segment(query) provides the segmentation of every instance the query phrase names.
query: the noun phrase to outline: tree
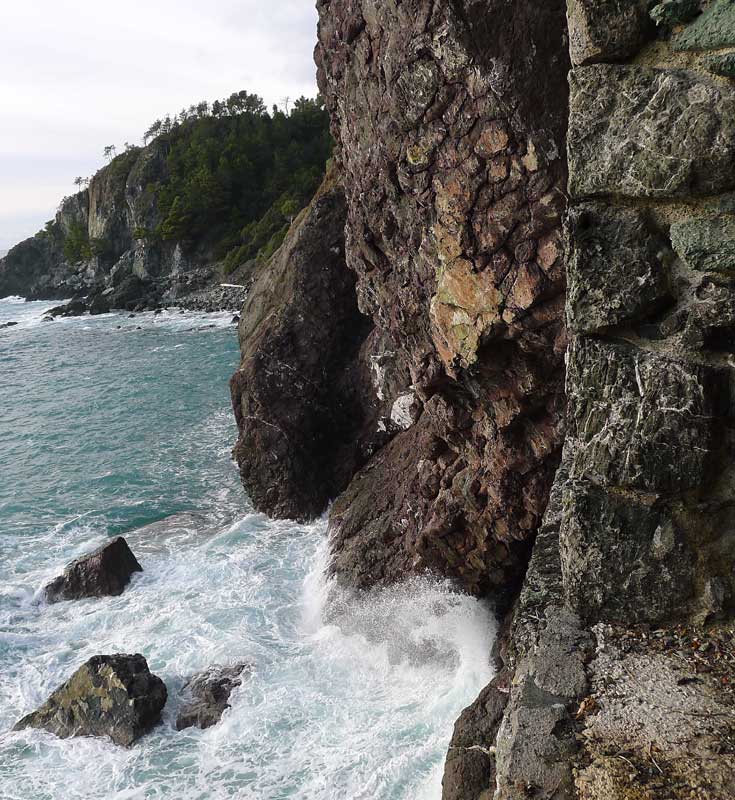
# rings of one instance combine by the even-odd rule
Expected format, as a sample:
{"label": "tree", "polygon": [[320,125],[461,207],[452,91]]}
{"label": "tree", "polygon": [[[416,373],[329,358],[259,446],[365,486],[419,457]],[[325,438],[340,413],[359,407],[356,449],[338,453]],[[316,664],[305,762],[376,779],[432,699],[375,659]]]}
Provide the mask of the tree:
{"label": "tree", "polygon": [[108,160],[112,160],[116,155],[116,147],[114,144],[105,147],[103,153]]}
{"label": "tree", "polygon": [[79,176],[74,179],[74,183],[76,187],[77,186],[80,191],[81,187],[84,183],[84,178],[80,176]]}
{"label": "tree", "polygon": [[143,139],[144,144],[147,144],[151,140],[158,136],[161,131],[162,127],[162,121],[159,119],[154,122],[148,129],[144,134]]}

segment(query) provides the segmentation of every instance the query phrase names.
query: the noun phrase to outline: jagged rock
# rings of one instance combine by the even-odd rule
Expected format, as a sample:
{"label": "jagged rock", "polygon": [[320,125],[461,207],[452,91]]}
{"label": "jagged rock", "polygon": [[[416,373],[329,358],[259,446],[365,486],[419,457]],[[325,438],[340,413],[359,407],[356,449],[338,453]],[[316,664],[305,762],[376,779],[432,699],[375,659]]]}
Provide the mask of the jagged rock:
{"label": "jagged rock", "polygon": [[59,316],[64,317],[80,316],[86,313],[88,309],[87,303],[83,300],[79,299],[77,300],[73,300],[66,304],[52,308],[47,313],[54,318]]}
{"label": "jagged rock", "polygon": [[652,32],[652,26],[648,14],[648,0],[571,0],[567,1],[570,52],[573,65],[584,65],[602,61],[619,61],[632,56],[640,49]]}
{"label": "jagged rock", "polygon": [[330,531],[334,571],[345,584],[364,586],[396,580],[408,573],[429,571],[453,577],[475,594],[510,586],[520,578],[531,540],[541,520],[563,436],[563,249],[560,221],[565,206],[563,149],[567,95],[564,2],[465,2],[453,4],[414,0],[397,5],[321,0],[317,56],[319,85],[329,107],[348,201],[346,261],[356,275],[359,308],[370,316],[392,367],[393,382],[377,385],[380,401],[392,410],[400,397],[414,396],[411,413],[400,426],[380,420],[392,442],[374,455],[332,507]]}
{"label": "jagged rock", "polygon": [[57,689],[41,707],[18,722],[14,729],[41,728],[63,738],[75,736],[108,736],[116,744],[128,747],[157,724],[166,701],[167,691],[162,680],[150,672],[145,658],[141,655],[116,655],[96,655],[78,669],[67,682]]}
{"label": "jagged rock", "polygon": [[70,563],[61,575],[45,587],[44,594],[48,602],[54,602],[91,597],[114,596],[122,593],[135,572],[143,571],[123,537],[117,537],[91,553]]}
{"label": "jagged rock", "polygon": [[12,327],[18,325],[18,321],[9,321],[0,325],[0,329],[2,329]]}
{"label": "jagged rock", "polygon": [[735,7],[730,0],[714,0],[699,18],[674,37],[672,44],[675,49],[684,51],[697,50],[712,50],[735,46]]}
{"label": "jagged rock", "polygon": [[497,736],[496,755],[497,785],[500,797],[521,798],[528,795],[546,798],[572,798],[573,791],[572,759],[577,750],[572,713],[587,692],[588,681],[584,665],[591,655],[592,639],[577,616],[561,606],[553,606],[545,608],[545,620],[540,627],[537,645],[518,662],[512,682],[509,701]]}
{"label": "jagged rock", "polygon": [[475,701],[463,711],[455,724],[446,759],[442,783],[442,800],[491,800],[496,777],[495,764],[495,740],[508,700],[509,689],[503,683],[507,676],[495,679],[483,690]]}
{"label": "jagged rock", "polygon": [[692,219],[671,225],[671,240],[676,251],[691,269],[707,272],[720,272],[735,275],[735,217],[719,217],[715,218]]}
{"label": "jagged rock", "polygon": [[720,54],[708,57],[704,62],[707,68],[714,73],[729,78],[735,78],[735,54],[730,53],[728,54]]}
{"label": "jagged rock", "polygon": [[560,549],[566,595],[570,603],[585,620],[653,622],[673,618],[686,607],[693,591],[692,562],[695,556],[671,515],[666,509],[610,494],[583,482],[569,482],[564,491],[564,515],[560,539]]}
{"label": "jagged rock", "polygon": [[114,292],[109,295],[108,302],[111,308],[131,310],[142,302],[144,306],[150,303],[155,294],[150,282],[143,280],[136,275],[129,275],[121,280],[119,284],[114,287]]}
{"label": "jagged rock", "polygon": [[677,493],[700,487],[708,480],[713,456],[720,443],[716,439],[716,419],[725,413],[728,400],[727,376],[716,369],[676,360],[625,346],[579,337],[570,346],[567,382],[569,397],[569,439],[571,450],[571,477],[590,480],[597,484],[635,489],[645,492]]}
{"label": "jagged rock", "polygon": [[188,698],[179,711],[176,722],[177,731],[194,726],[205,729],[219,722],[225,710],[230,707],[228,702],[232,691],[242,683],[243,675],[251,670],[251,664],[242,663],[227,667],[214,667],[193,676],[183,685],[182,693]]}
{"label": "jagged rock", "polygon": [[360,348],[371,330],[368,320],[359,313],[355,298],[354,277],[344,263],[345,202],[341,184],[330,174],[310,206],[300,215],[277,255],[257,274],[243,309],[239,329],[241,363],[231,382],[233,407],[240,434],[235,451],[242,480],[256,508],[278,517],[309,519],[323,513],[330,499],[340,492],[365,457],[359,438],[370,414],[370,377],[360,358]]}
{"label": "jagged rock", "polygon": [[700,0],[664,0],[652,8],[650,14],[652,18],[658,26],[669,29],[679,24],[688,22],[695,18],[701,11],[701,5]]}
{"label": "jagged rock", "polygon": [[570,192],[574,195],[624,194],[633,197],[657,197],[710,194],[735,188],[735,88],[690,72],[615,65],[595,65],[574,70],[571,76],[570,119],[568,143]]}
{"label": "jagged rock", "polygon": [[89,303],[89,311],[91,315],[96,315],[109,313],[111,309],[110,302],[107,296],[103,293],[97,293]]}
{"label": "jagged rock", "polygon": [[643,214],[635,210],[614,208],[600,204],[581,204],[569,212],[568,223],[569,249],[567,267],[568,283],[567,306],[567,323],[577,333],[587,333],[634,320],[657,309],[671,297],[666,261],[670,251],[666,238],[656,231]]}

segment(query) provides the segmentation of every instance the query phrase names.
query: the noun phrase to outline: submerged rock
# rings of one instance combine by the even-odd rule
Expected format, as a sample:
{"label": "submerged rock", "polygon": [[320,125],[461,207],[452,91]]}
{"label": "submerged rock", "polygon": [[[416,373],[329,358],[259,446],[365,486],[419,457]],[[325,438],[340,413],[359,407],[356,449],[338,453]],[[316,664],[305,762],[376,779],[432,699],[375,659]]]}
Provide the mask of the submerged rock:
{"label": "submerged rock", "polygon": [[134,572],[141,572],[142,568],[123,537],[117,537],[91,553],[72,562],[65,568],[64,572],[45,587],[44,594],[49,603],[91,597],[113,596],[122,594]]}
{"label": "submerged rock", "polygon": [[18,322],[14,321],[10,321],[0,325],[0,329],[8,328],[14,326],[18,325]]}
{"label": "submerged rock", "polygon": [[176,719],[176,729],[181,730],[194,726],[205,729],[219,722],[225,710],[230,707],[228,702],[231,692],[242,683],[243,673],[248,674],[252,666],[247,663],[240,663],[229,667],[212,667],[191,677],[185,684],[181,691],[188,697],[188,701],[183,704]]}
{"label": "submerged rock", "polygon": [[166,686],[161,679],[151,673],[144,657],[139,654],[132,655],[117,654],[94,656],[76,671],[69,680],[56,690],[40,708],[20,720],[13,729],[41,728],[63,738],[78,736],[109,736],[115,744],[128,747],[157,724],[167,698]]}

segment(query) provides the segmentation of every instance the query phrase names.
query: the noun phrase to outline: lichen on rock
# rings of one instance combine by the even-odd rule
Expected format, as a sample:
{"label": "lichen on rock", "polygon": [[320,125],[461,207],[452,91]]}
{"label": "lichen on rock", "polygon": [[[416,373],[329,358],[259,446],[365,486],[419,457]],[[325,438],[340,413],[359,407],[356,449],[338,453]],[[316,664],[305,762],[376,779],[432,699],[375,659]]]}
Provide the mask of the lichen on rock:
{"label": "lichen on rock", "polygon": [[128,747],[158,723],[167,698],[167,691],[164,682],[149,671],[145,658],[141,655],[124,655],[95,656],[83,665],[36,710],[19,721],[13,729],[17,731],[27,728],[41,728],[61,738],[76,736],[107,736],[116,744]]}

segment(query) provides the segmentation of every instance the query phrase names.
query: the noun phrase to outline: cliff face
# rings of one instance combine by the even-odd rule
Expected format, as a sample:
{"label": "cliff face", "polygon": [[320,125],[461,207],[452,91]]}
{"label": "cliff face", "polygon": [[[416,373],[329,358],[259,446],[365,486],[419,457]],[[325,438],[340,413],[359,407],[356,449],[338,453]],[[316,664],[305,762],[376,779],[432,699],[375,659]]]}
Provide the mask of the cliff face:
{"label": "cliff face", "polygon": [[[343,583],[362,590],[425,570],[450,577],[470,592],[514,603],[505,620],[499,675],[457,722],[444,773],[444,799],[730,797],[735,774],[731,743],[735,720],[730,692],[735,603],[732,393],[735,225],[734,5],[730,2],[460,0],[456,2],[321,0],[317,61],[320,86],[330,109],[346,200],[345,263],[354,276],[357,306],[372,328],[364,335],[356,316],[342,321],[362,342],[341,368],[348,384],[321,373],[336,398],[366,397],[353,442],[369,443],[358,458],[345,458],[344,440],[322,448],[341,469],[315,504],[304,502],[294,470],[276,466],[262,485],[278,485],[279,504],[255,500],[265,510],[300,517],[318,512],[341,490],[330,509],[331,568]],[[313,303],[292,332],[332,325],[333,314]],[[279,446],[306,456],[299,468],[318,471],[319,462],[292,432]],[[243,329],[243,354],[268,355],[254,330]],[[271,423],[285,400],[260,405],[258,425]],[[254,443],[252,421],[240,414],[241,442]],[[286,271],[308,269],[292,257]]]}
{"label": "cliff face", "polygon": [[[529,544],[543,511],[562,440],[563,268],[560,221],[563,208],[566,65],[563,4],[555,1],[540,8],[530,3],[382,4],[320,2],[319,82],[330,109],[348,189],[347,262],[356,275],[359,306],[375,325],[382,350],[374,354],[374,391],[386,401],[403,428],[335,503],[329,522],[337,574],[346,582],[364,588],[428,569],[456,578],[470,592],[482,593],[508,586],[519,577]],[[501,34],[501,22],[515,31],[512,39]]]}
{"label": "cliff face", "polygon": [[359,390],[369,380],[361,350],[373,327],[357,309],[354,274],[346,267],[344,254],[345,196],[340,179],[331,171],[309,207],[298,217],[280,251],[257,272],[242,313],[239,328],[242,362],[231,383],[233,404],[240,435],[234,451],[245,487],[256,506],[275,516],[308,519],[319,515],[367,458],[376,426],[377,401]]}
{"label": "cliff face", "polygon": [[444,799],[541,797],[546,798],[725,798],[733,794],[735,764],[729,744],[735,713],[730,692],[734,601],[732,333],[733,285],[730,274],[735,143],[731,109],[735,90],[731,81],[718,78],[723,58],[707,51],[735,45],[735,5],[721,2],[706,5],[662,3],[649,12],[646,4],[570,0],[567,8],[572,61],[568,148],[570,210],[565,231],[568,275],[567,438],[548,509],[504,643],[504,669],[457,724],[445,771]]}
{"label": "cliff face", "polygon": [[33,299],[57,298],[108,290],[111,303],[119,299],[119,306],[135,305],[150,295],[177,288],[177,275],[207,263],[212,254],[198,252],[185,242],[152,240],[141,232],[154,230],[161,220],[150,186],[166,180],[166,152],[163,143],[155,142],[145,148],[136,148],[116,158],[92,178],[87,189],[63,200],[55,218],[44,231],[12,248],[0,262],[0,295],[17,294]]}

